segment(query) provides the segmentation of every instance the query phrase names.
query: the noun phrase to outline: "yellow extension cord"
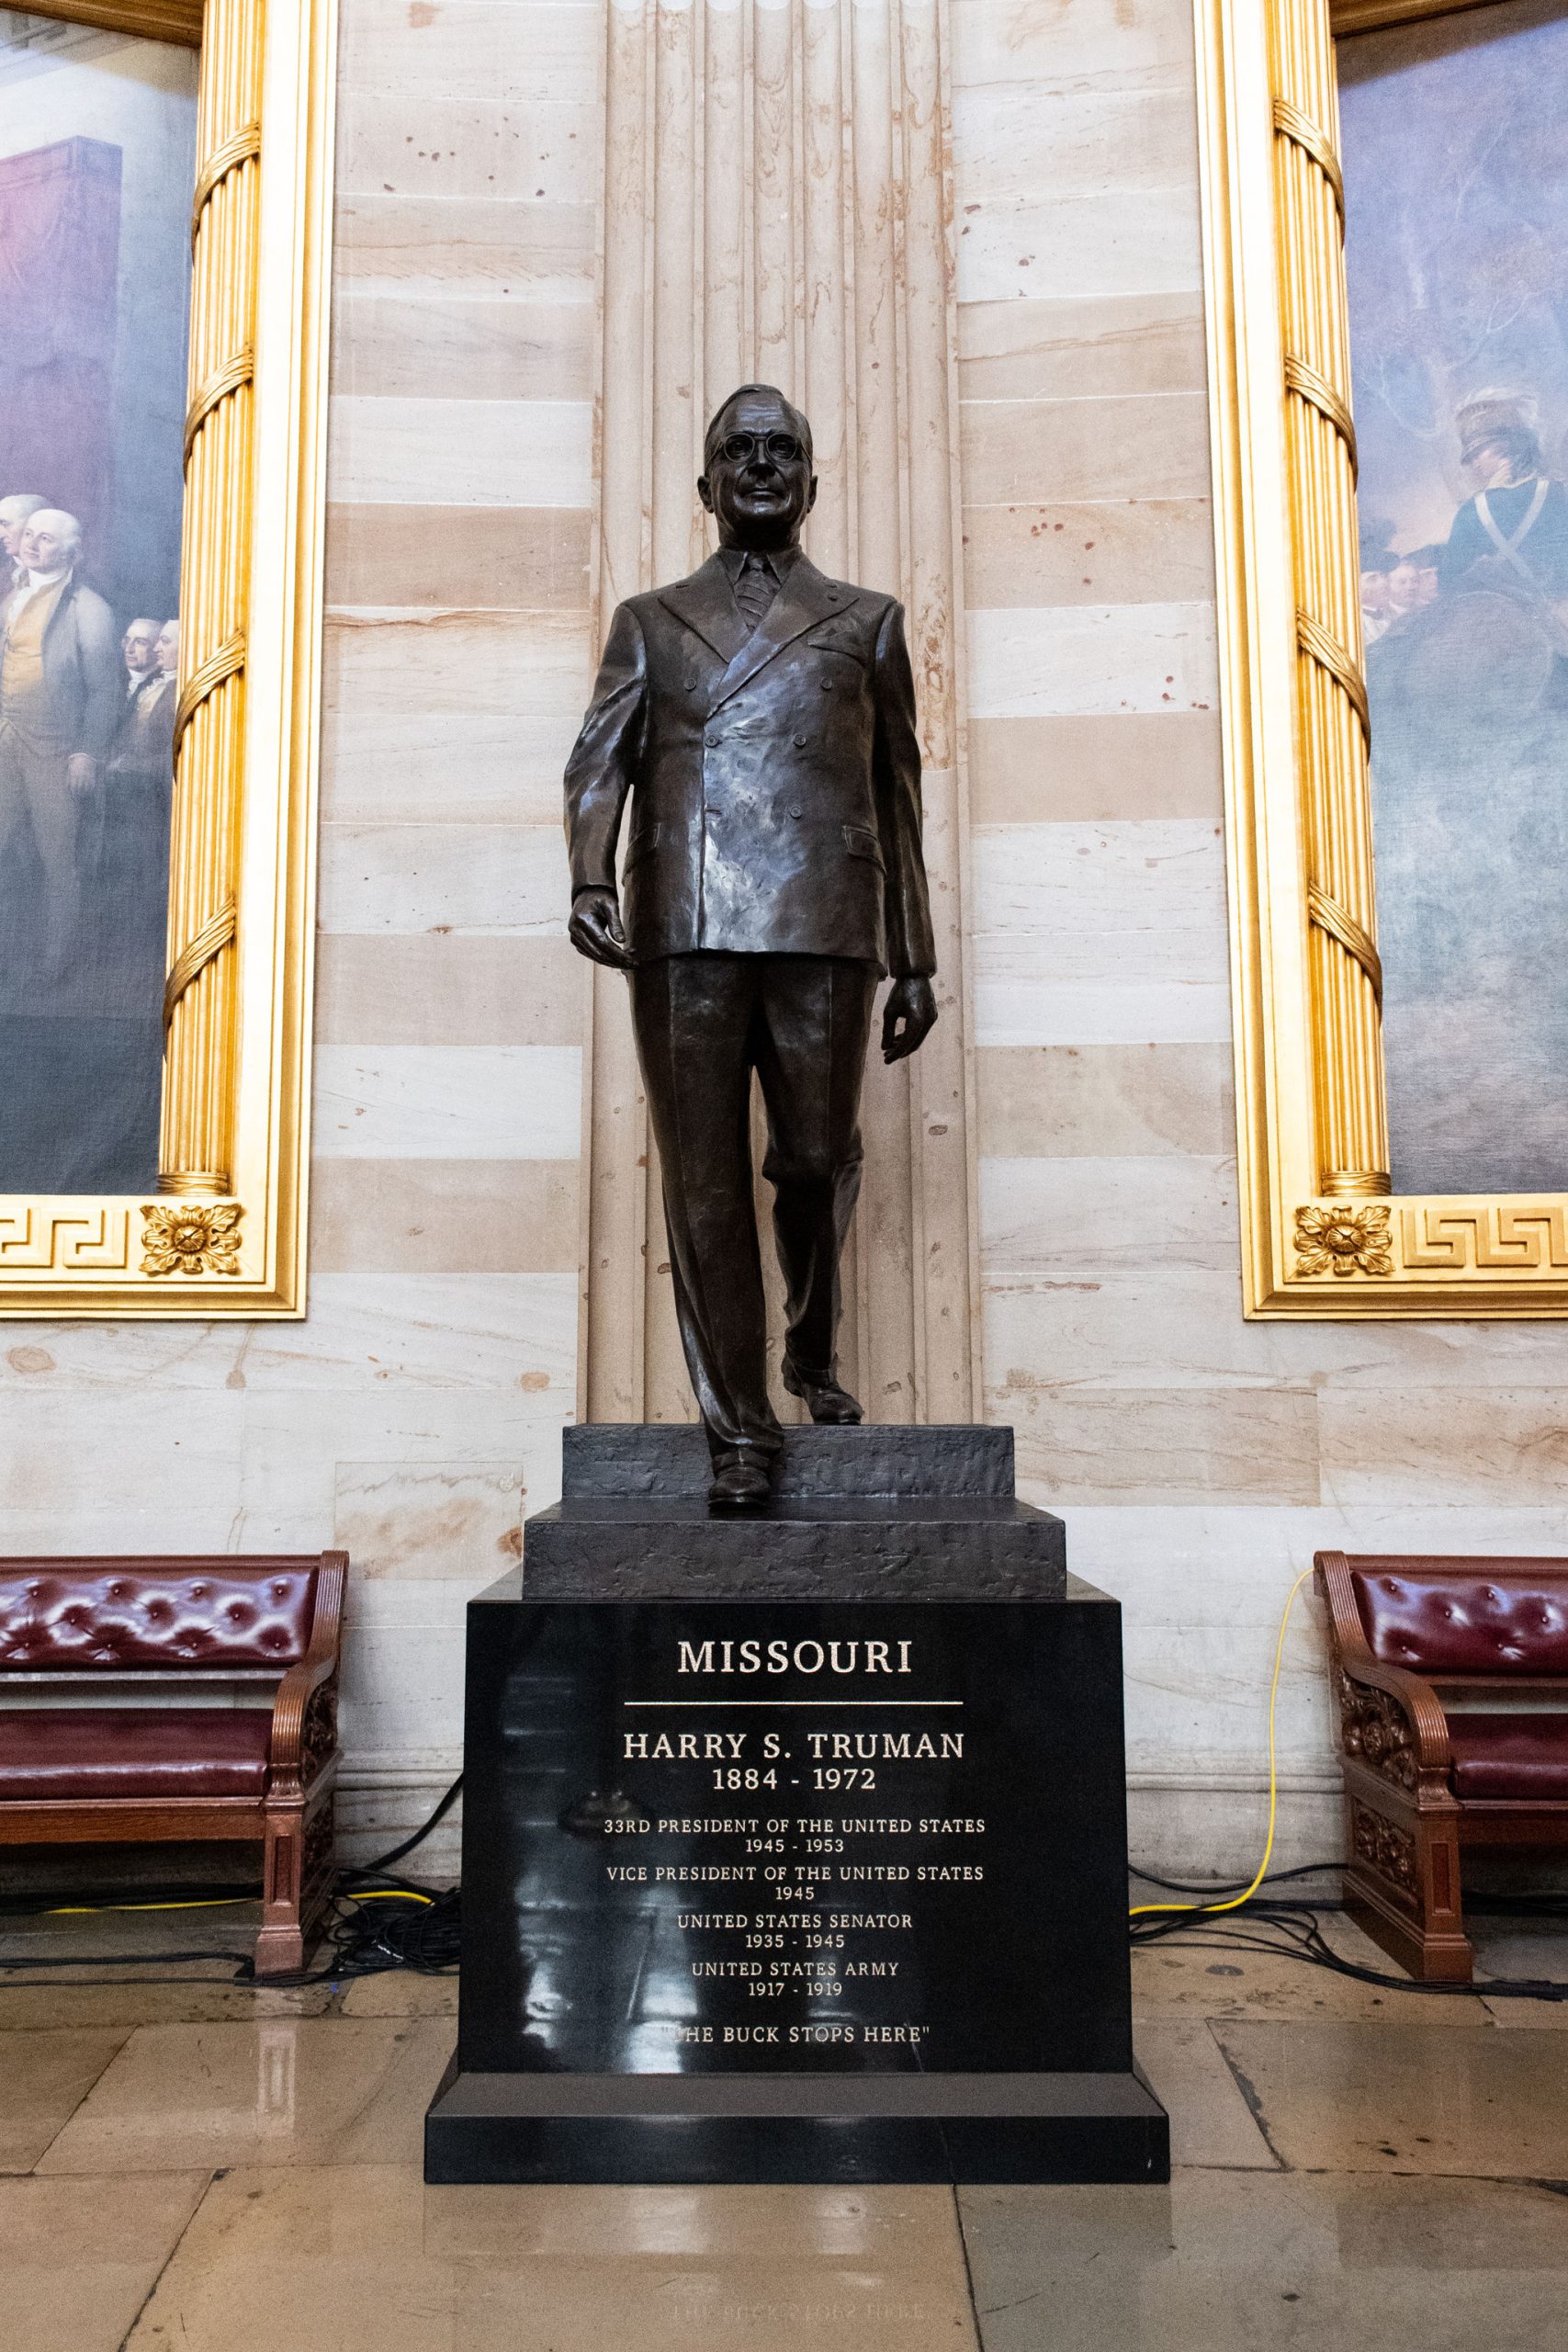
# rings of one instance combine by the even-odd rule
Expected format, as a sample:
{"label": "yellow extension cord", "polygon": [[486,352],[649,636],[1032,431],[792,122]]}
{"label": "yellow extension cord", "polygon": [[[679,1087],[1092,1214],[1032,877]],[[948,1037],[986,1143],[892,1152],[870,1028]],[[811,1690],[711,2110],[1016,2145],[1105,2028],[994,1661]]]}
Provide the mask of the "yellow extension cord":
{"label": "yellow extension cord", "polygon": [[[85,1905],[51,1906],[37,1916],[84,1916],[112,1912],[145,1912],[186,1910],[213,1907],[236,1907],[257,1900],[253,1894],[234,1897],[154,1903],[122,1903],[88,1905]],[[404,1888],[357,1891],[352,1898],[356,1902],[382,1899],[411,1901],[431,1906],[434,1899]]]}
{"label": "yellow extension cord", "polygon": [[1145,1904],[1130,1907],[1129,1917],[1154,1912],[1182,1912],[1222,1913],[1239,1907],[1251,1899],[1266,1877],[1274,1839],[1277,1810],[1276,1708],[1285,1638],[1296,1594],[1313,1572],[1310,1568],[1301,1571],[1291,1587],[1280,1623],[1269,1700],[1269,1818],[1265,1849],[1256,1874],[1243,1894],[1220,1902],[1204,1904],[1184,1903]]}

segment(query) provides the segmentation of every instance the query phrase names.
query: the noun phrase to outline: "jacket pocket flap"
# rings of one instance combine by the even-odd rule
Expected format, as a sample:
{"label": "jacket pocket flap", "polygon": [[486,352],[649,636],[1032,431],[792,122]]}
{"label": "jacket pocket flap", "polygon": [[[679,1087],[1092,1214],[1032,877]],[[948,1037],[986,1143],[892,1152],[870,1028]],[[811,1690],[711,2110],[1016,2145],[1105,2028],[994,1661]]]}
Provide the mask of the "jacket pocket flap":
{"label": "jacket pocket flap", "polygon": [[880,842],[875,832],[867,827],[846,823],[842,828],[844,842],[850,854],[869,859],[881,867],[884,862]]}

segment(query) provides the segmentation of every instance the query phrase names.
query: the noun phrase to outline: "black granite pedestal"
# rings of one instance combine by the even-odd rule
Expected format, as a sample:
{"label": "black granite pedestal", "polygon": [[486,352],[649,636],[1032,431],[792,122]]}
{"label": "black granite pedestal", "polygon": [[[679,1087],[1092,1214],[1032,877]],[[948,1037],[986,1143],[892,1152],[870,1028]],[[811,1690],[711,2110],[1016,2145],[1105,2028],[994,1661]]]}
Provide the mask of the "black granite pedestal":
{"label": "black granite pedestal", "polygon": [[773,1509],[753,1519],[708,1516],[705,1453],[697,1430],[591,1427],[567,1430],[562,1504],[528,1521],[523,1577],[505,1578],[469,1605],[463,1890],[465,1941],[457,2052],[426,2119],[426,2177],[434,2181],[1134,2181],[1168,2177],[1167,2118],[1134,2065],[1130,2022],[1119,1608],[1066,1573],[1061,1523],[1013,1498],[1010,1430],[866,1429],[791,1431]]}

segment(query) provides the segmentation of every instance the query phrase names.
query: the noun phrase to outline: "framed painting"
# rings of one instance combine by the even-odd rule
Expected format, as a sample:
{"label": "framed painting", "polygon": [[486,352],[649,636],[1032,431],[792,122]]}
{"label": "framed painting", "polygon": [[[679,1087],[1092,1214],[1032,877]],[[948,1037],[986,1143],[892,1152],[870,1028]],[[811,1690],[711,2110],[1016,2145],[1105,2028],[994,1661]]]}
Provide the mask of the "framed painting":
{"label": "framed painting", "polygon": [[1565,0],[1199,0],[1198,34],[1246,1307],[1260,1316],[1559,1316],[1568,1311],[1568,139],[1546,97],[1568,68]]}
{"label": "framed painting", "polygon": [[302,1313],[329,263],[333,28],[331,0],[280,10],[238,0],[37,0],[27,11],[0,6],[0,1315],[279,1316]]}

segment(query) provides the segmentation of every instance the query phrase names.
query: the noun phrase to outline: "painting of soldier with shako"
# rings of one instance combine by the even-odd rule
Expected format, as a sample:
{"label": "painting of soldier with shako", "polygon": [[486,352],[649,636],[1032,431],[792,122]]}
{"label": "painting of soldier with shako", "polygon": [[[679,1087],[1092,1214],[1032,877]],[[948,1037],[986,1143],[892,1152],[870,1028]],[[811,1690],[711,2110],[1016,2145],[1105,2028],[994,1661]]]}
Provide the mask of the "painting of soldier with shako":
{"label": "painting of soldier with shako", "polygon": [[190,50],[0,7],[0,1194],[118,1193],[150,1189],[156,1178],[176,673],[190,205],[194,181],[197,60]]}
{"label": "painting of soldier with shako", "polygon": [[1394,1192],[1497,1193],[1568,1189],[1568,120],[1557,97],[1568,82],[1568,6],[1552,0],[1508,0],[1338,42],[1354,407],[1360,458],[1361,602],[1371,717],[1374,853]]}

